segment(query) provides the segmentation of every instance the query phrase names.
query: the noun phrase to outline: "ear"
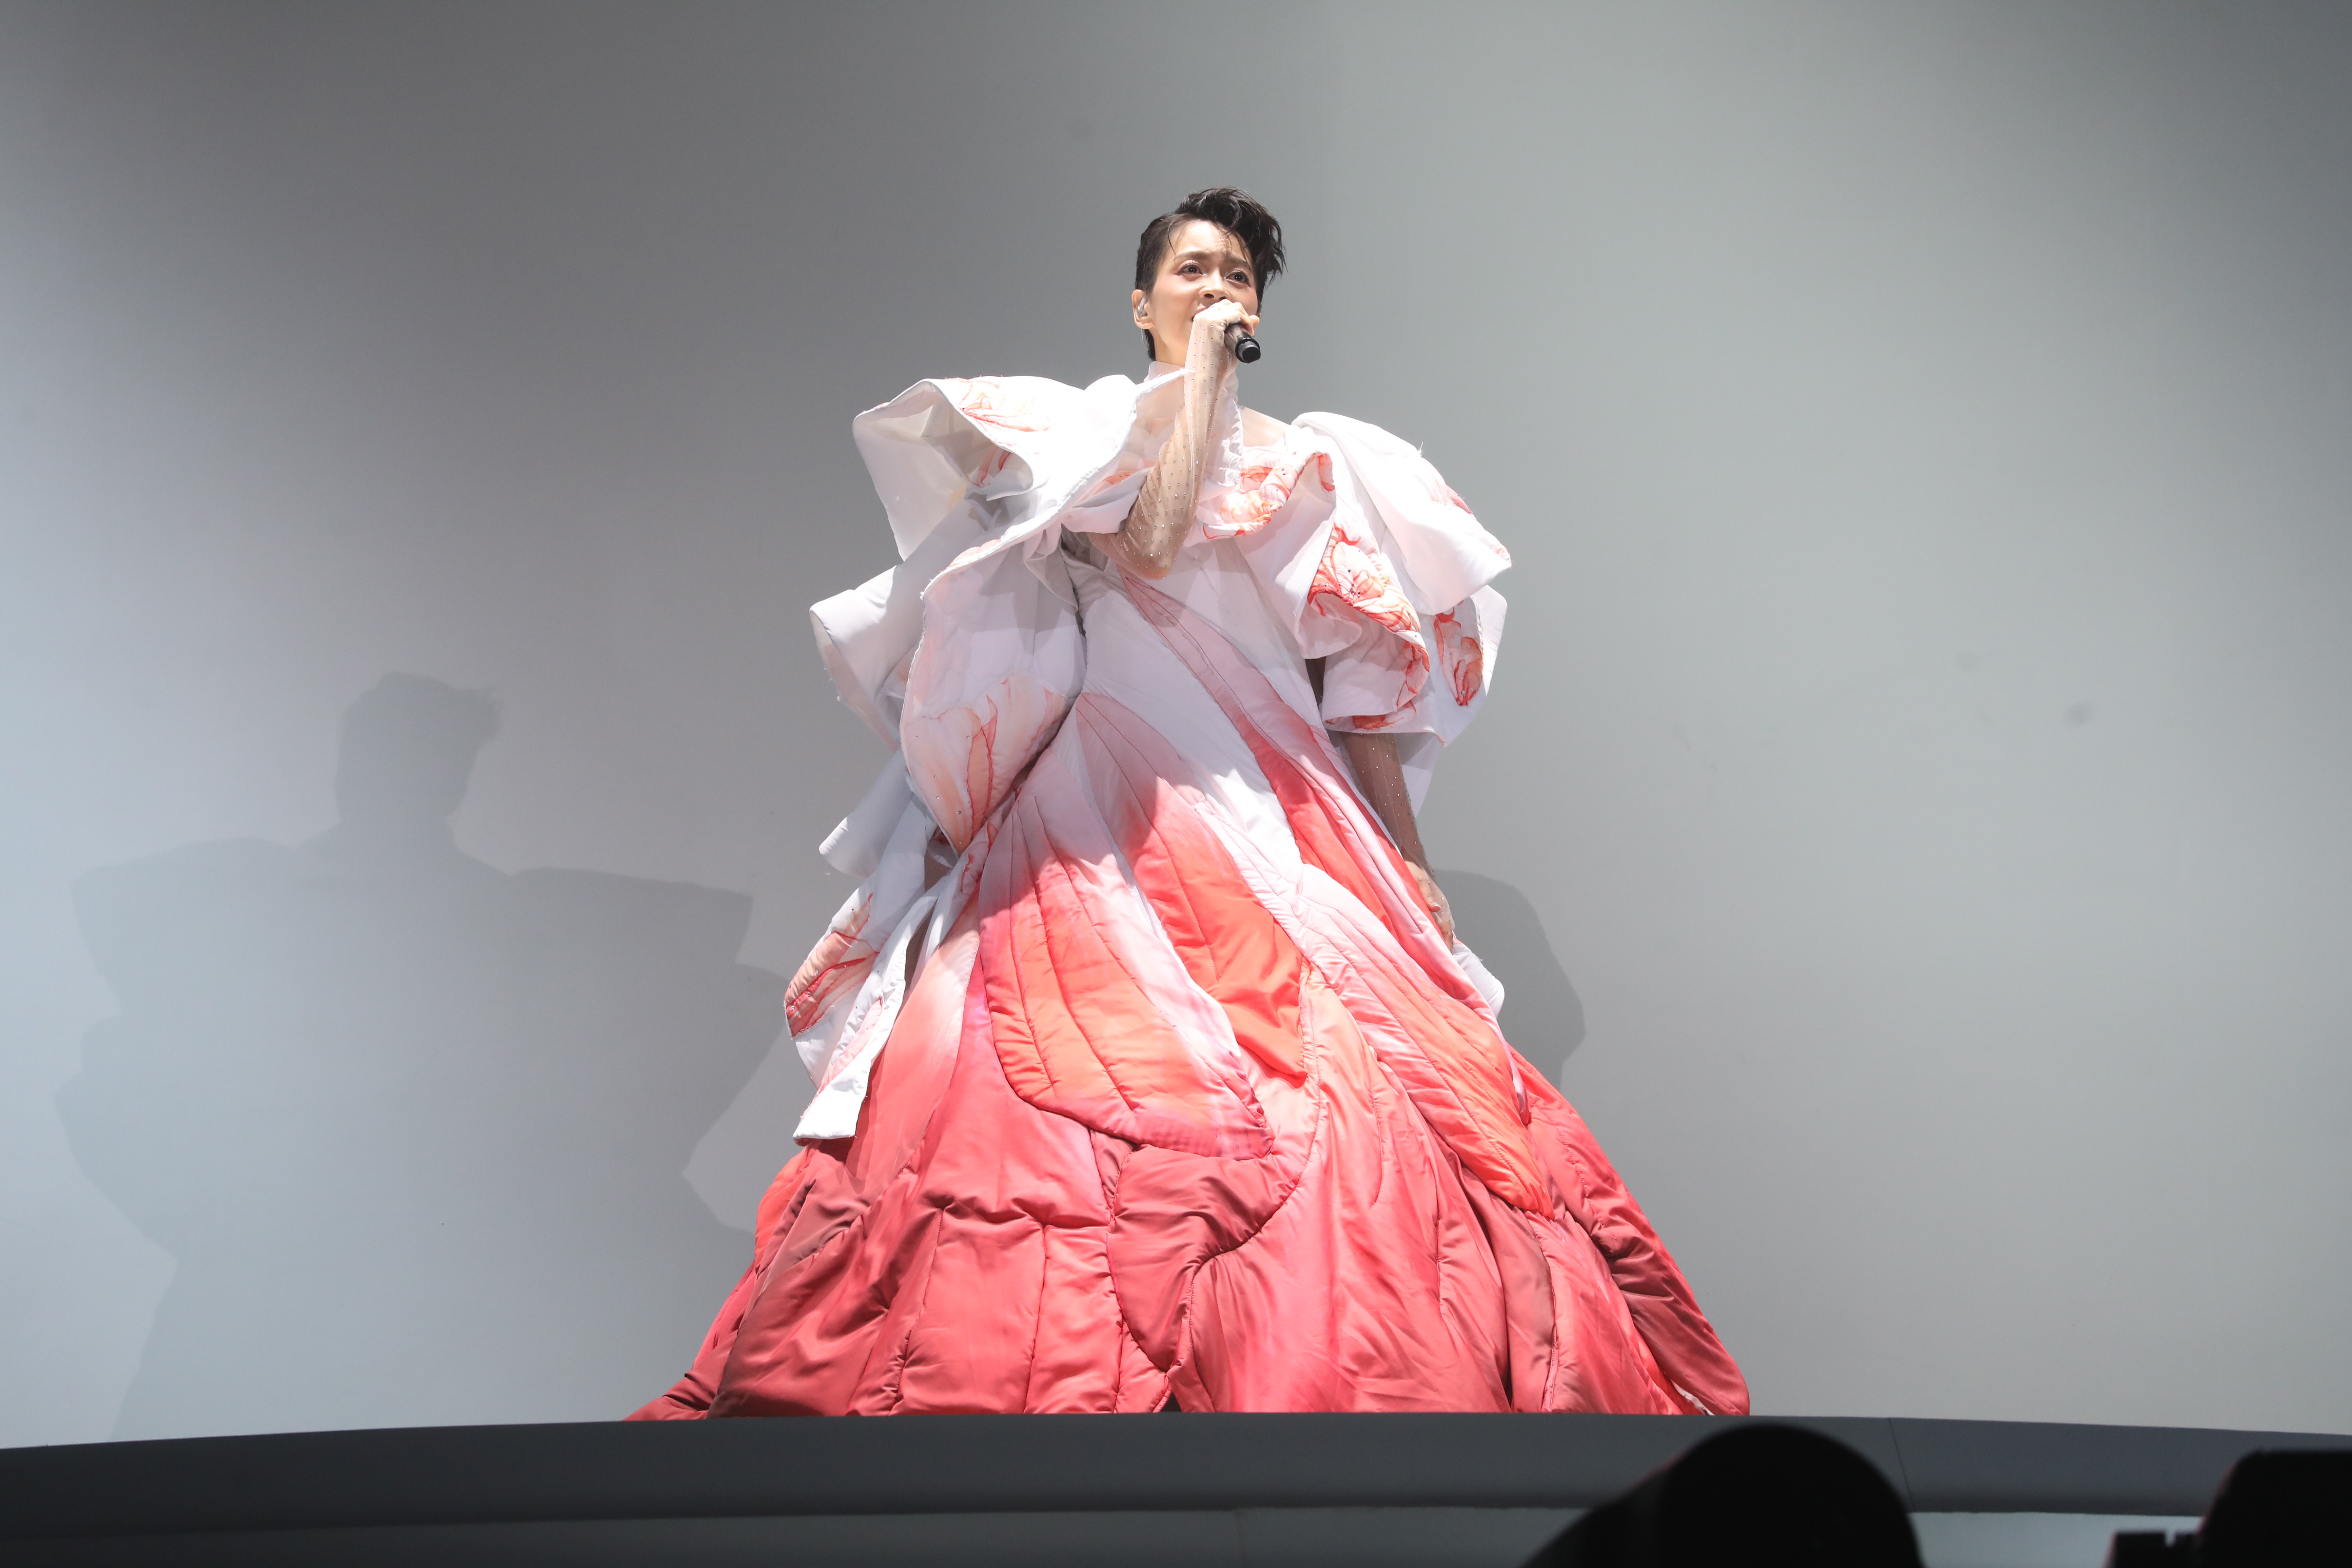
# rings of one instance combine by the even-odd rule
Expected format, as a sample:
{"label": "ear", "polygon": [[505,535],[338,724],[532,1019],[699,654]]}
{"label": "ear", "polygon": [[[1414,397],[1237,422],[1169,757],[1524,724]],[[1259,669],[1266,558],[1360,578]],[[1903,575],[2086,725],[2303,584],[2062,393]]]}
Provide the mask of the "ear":
{"label": "ear", "polygon": [[1150,331],[1150,300],[1146,292],[1139,289],[1132,291],[1131,305],[1133,319],[1137,328]]}

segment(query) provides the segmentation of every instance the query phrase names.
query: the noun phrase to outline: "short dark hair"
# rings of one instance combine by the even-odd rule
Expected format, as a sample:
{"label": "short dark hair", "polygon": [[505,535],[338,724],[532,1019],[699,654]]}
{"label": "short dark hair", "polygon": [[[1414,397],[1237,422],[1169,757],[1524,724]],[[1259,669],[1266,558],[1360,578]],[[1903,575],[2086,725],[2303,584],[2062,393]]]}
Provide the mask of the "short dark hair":
{"label": "short dark hair", "polygon": [[[1249,254],[1255,283],[1261,297],[1273,279],[1283,270],[1286,259],[1280,223],[1265,206],[1236,187],[1204,188],[1186,195],[1173,210],[1154,219],[1143,231],[1138,245],[1134,288],[1149,295],[1177,229],[1193,219],[1208,221],[1235,237]],[[1148,330],[1144,333],[1147,355],[1156,359],[1157,346]]]}

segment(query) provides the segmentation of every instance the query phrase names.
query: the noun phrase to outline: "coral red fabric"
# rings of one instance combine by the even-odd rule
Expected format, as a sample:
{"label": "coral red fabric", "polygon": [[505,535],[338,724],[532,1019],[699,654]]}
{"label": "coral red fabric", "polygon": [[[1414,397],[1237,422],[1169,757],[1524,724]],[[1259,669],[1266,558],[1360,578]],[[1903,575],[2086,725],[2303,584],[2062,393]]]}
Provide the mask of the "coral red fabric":
{"label": "coral red fabric", "polygon": [[780,1174],[761,1209],[754,1258],[684,1379],[635,1418],[949,1412],[1186,1410],[1746,1411],[1746,1386],[1663,1247],[1574,1110],[1511,1050],[1417,900],[1394,850],[1354,794],[1330,745],[1213,626],[1147,584],[1129,582],[1100,613],[1139,615],[1246,744],[1294,841],[1278,856],[1250,838],[1158,725],[1105,689],[1087,689],[976,845],[977,895],[921,967],[880,1051],[853,1137],[808,1147]]}

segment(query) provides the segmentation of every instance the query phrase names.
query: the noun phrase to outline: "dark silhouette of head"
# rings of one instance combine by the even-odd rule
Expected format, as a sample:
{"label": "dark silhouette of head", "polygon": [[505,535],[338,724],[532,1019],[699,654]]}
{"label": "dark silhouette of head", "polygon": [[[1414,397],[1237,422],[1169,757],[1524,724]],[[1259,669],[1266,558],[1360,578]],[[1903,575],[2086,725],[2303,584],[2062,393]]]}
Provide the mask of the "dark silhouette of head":
{"label": "dark silhouette of head", "polygon": [[462,689],[424,676],[387,674],[349,708],[343,721],[336,789],[339,815],[345,825],[380,829],[430,829],[445,825],[464,799],[478,754],[499,729],[498,705],[487,691]]}

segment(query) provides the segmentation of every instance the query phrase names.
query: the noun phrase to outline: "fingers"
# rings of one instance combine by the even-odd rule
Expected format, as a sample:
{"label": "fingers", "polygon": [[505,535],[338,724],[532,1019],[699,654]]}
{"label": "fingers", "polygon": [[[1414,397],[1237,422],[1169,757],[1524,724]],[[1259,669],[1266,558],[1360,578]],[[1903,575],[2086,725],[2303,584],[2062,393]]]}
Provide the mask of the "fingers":
{"label": "fingers", "polygon": [[1450,947],[1456,940],[1449,904],[1432,874],[1416,863],[1408,860],[1406,864],[1428,912]]}
{"label": "fingers", "polygon": [[1235,343],[1241,336],[1255,331],[1257,317],[1244,310],[1237,301],[1222,299],[1200,310],[1192,319],[1192,331],[1194,353],[1203,355],[1202,365],[1230,366]]}

